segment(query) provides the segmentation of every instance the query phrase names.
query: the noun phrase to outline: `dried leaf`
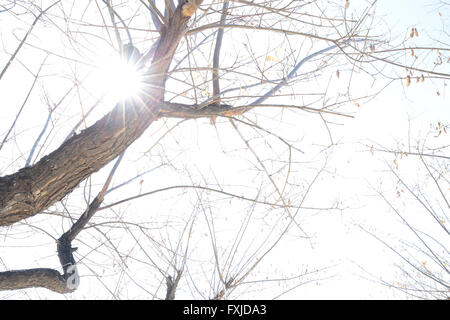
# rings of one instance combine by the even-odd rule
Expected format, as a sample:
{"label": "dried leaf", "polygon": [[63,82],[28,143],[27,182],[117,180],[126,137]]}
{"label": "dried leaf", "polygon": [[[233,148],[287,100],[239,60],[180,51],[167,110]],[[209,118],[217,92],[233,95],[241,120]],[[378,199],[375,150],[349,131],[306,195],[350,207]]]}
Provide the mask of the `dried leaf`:
{"label": "dried leaf", "polygon": [[348,9],[349,7],[349,0],[346,0],[345,4],[345,8]]}
{"label": "dried leaf", "polygon": [[409,87],[411,83],[411,79],[409,75],[408,75],[406,79],[406,87]]}

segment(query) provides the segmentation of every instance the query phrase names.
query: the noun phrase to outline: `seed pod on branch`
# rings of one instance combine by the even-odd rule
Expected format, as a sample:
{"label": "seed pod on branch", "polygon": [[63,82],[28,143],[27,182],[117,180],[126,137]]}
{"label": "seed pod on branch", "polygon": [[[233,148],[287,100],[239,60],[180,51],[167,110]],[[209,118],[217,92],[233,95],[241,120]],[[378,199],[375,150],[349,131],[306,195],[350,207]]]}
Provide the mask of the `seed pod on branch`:
{"label": "seed pod on branch", "polygon": [[202,0],[188,0],[182,7],[182,12],[181,12],[183,17],[190,17],[194,14],[197,9],[201,4],[204,1]]}

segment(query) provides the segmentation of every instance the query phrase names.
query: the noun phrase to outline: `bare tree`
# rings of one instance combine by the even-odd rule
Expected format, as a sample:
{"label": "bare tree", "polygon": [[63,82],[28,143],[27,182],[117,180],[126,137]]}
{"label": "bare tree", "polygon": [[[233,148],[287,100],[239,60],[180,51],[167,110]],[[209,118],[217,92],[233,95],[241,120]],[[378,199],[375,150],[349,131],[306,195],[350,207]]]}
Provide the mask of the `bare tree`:
{"label": "bare tree", "polygon": [[[320,205],[308,202],[316,182],[327,173],[327,156],[335,142],[333,136],[333,123],[350,120],[360,105],[380,92],[391,82],[401,80],[408,87],[414,79],[440,81],[450,77],[446,68],[449,50],[436,45],[432,47],[405,46],[410,39],[420,35],[412,28],[410,36],[400,41],[389,39],[378,27],[374,10],[376,1],[359,6],[348,1],[201,1],[130,1],[92,0],[76,5],[71,1],[45,1],[42,7],[31,1],[11,1],[0,6],[7,25],[18,25],[17,30],[0,29],[9,38],[1,56],[4,66],[0,74],[1,89],[20,93],[22,100],[3,113],[1,132],[0,225],[6,237],[14,237],[32,230],[55,240],[62,272],[52,268],[11,269],[2,259],[5,271],[0,273],[0,290],[42,287],[60,293],[74,292],[79,280],[75,265],[91,272],[113,297],[124,296],[122,286],[126,283],[155,298],[173,299],[182,282],[183,294],[193,297],[221,299],[241,294],[256,284],[277,281],[283,284],[282,292],[287,292],[319,277],[317,268],[296,268],[294,274],[284,274],[279,278],[259,278],[256,270],[276,248],[283,248],[282,241],[291,237],[302,240],[302,246],[312,246],[311,236],[303,225],[309,214],[341,208],[334,203],[322,201]],[[102,63],[114,55],[131,64],[139,76],[139,90],[131,96],[117,100],[113,94],[123,88],[112,86],[108,79],[95,77]],[[152,274],[142,280],[129,272],[133,263],[144,267]],[[120,265],[112,285],[103,270]],[[440,62],[429,68],[428,58],[436,53]],[[114,71],[118,64],[109,65],[111,78],[122,77]],[[113,179],[124,166],[127,170],[114,185]],[[45,122],[31,127],[29,121],[34,117]],[[203,249],[206,242],[211,250],[207,256]],[[102,256],[115,257],[103,263]]]}
{"label": "bare tree", "polygon": [[[436,113],[432,121],[418,117],[408,120],[407,133],[393,142],[390,147],[385,143],[372,142],[367,144],[370,154],[379,156],[387,170],[379,179],[388,183],[373,183],[372,187],[376,194],[393,215],[399,223],[393,235],[383,230],[370,230],[369,225],[361,228],[380,242],[398,258],[396,265],[399,272],[396,279],[382,277],[377,280],[384,285],[396,289],[410,297],[422,299],[450,299],[450,270],[449,231],[448,227],[450,207],[449,194],[450,186],[448,176],[450,159],[448,137],[449,124],[445,114]],[[439,37],[434,36],[433,40],[447,48],[450,46],[450,36],[446,31],[449,22],[447,16],[449,8],[448,3],[441,1],[432,7],[436,16],[441,17],[442,31],[438,32]],[[428,64],[438,67],[449,60],[438,49],[436,55],[429,57]],[[432,94],[436,97],[445,94],[446,82],[441,86],[437,86]],[[415,37],[418,30],[412,27],[410,37]],[[411,56],[415,57],[415,51],[411,48]],[[419,78],[416,83],[423,82],[423,78]],[[413,83],[409,79],[408,86]],[[429,107],[437,107],[431,103]]]}
{"label": "bare tree", "polygon": [[371,147],[373,153],[385,155],[384,160],[386,165],[389,169],[387,174],[392,177],[393,183],[381,185],[374,189],[380,198],[400,222],[403,228],[397,228],[397,237],[390,237],[381,231],[375,232],[362,228],[392,251],[399,259],[400,276],[395,280],[381,279],[382,284],[395,288],[415,298],[428,299],[448,299],[450,295],[449,269],[450,253],[448,246],[450,233],[448,229],[450,204],[449,198],[450,182],[448,178],[449,166],[448,145],[446,141],[448,125],[438,122],[425,137],[413,142],[411,136],[404,142],[400,142],[393,148],[379,146]]}

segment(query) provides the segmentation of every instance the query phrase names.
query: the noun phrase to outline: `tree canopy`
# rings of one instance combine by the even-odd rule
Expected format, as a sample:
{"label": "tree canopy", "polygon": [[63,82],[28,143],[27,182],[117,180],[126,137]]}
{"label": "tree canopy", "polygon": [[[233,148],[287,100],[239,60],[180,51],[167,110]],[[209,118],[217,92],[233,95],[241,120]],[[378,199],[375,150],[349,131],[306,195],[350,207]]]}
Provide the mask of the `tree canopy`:
{"label": "tree canopy", "polygon": [[[444,31],[440,40],[414,26],[405,26],[403,36],[392,34],[392,21],[377,14],[377,1],[205,0],[120,0],[91,0],[80,3],[67,0],[13,1],[0,4],[0,32],[4,43],[0,55],[0,91],[3,98],[0,129],[0,232],[8,246],[12,243],[31,247],[37,241],[42,259],[26,262],[0,259],[0,290],[43,288],[59,293],[75,293],[84,287],[101,288],[101,295],[132,298],[139,296],[173,300],[176,296],[213,299],[254,296],[261,286],[273,291],[272,280],[283,284],[274,296],[280,297],[307,283],[327,278],[328,265],[310,258],[319,228],[332,234],[335,215],[352,209],[345,200],[327,197],[331,188],[340,189],[333,167],[335,149],[342,145],[342,128],[356,121],[363,106],[388,93],[425,86],[433,97],[445,98],[450,59],[449,36]],[[389,179],[407,187],[398,170],[399,157],[415,156],[422,161],[429,155],[435,161],[433,169],[427,161],[422,163],[437,188],[442,210],[435,211],[420,200],[445,235],[436,238],[437,248],[430,249],[423,237],[417,237],[444,275],[432,279],[446,297],[448,266],[448,208],[448,142],[444,141],[448,128],[448,109],[435,111],[441,119],[432,131],[440,137],[437,147],[423,143],[426,148],[391,148],[368,141],[356,141],[365,153],[394,155]],[[432,9],[446,26],[448,10],[444,3]],[[376,186],[373,191],[397,213],[395,204]],[[387,129],[389,113],[374,119],[381,131]],[[261,270],[275,269],[273,277]],[[413,197],[420,198],[413,189],[407,189]],[[377,239],[376,232],[362,228]]]}

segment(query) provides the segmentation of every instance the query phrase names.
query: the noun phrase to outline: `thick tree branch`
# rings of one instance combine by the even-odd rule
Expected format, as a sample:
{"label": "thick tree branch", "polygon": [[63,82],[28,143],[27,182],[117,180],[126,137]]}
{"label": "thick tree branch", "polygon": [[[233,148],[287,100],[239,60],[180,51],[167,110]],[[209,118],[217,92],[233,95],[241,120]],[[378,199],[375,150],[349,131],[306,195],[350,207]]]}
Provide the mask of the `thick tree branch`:
{"label": "thick tree branch", "polygon": [[[217,35],[215,48],[213,58],[213,77],[212,81],[213,85],[213,96],[216,96],[215,103],[220,105],[220,94],[219,73],[220,51],[221,51],[224,29],[220,28],[218,31]],[[223,5],[220,22],[220,24],[224,24],[226,19],[228,6],[228,1],[225,1]]]}
{"label": "thick tree branch", "polygon": [[35,287],[40,287],[48,289],[58,293],[69,293],[73,291],[67,287],[67,283],[63,276],[57,270],[46,268],[35,268],[37,269],[20,270],[0,272],[0,291],[5,290],[14,290]]}
{"label": "thick tree branch", "polygon": [[159,116],[169,118],[177,118],[190,119],[218,117],[218,116],[225,117],[231,117],[243,114],[255,108],[287,108],[303,110],[303,111],[317,113],[321,114],[321,113],[345,117],[352,118],[354,116],[334,111],[323,108],[319,109],[305,106],[273,104],[253,104],[245,106],[238,106],[234,107],[227,104],[222,104],[218,105],[214,103],[205,106],[202,104],[196,105],[192,105],[177,103],[164,102],[161,107]]}
{"label": "thick tree branch", "polygon": [[228,116],[238,115],[243,113],[246,110],[242,108],[235,108],[230,105],[222,104],[221,105],[215,104],[210,104],[205,107],[201,105],[190,105],[179,103],[171,103],[165,102],[160,110],[160,116],[163,117],[179,118],[192,119],[207,117]]}

